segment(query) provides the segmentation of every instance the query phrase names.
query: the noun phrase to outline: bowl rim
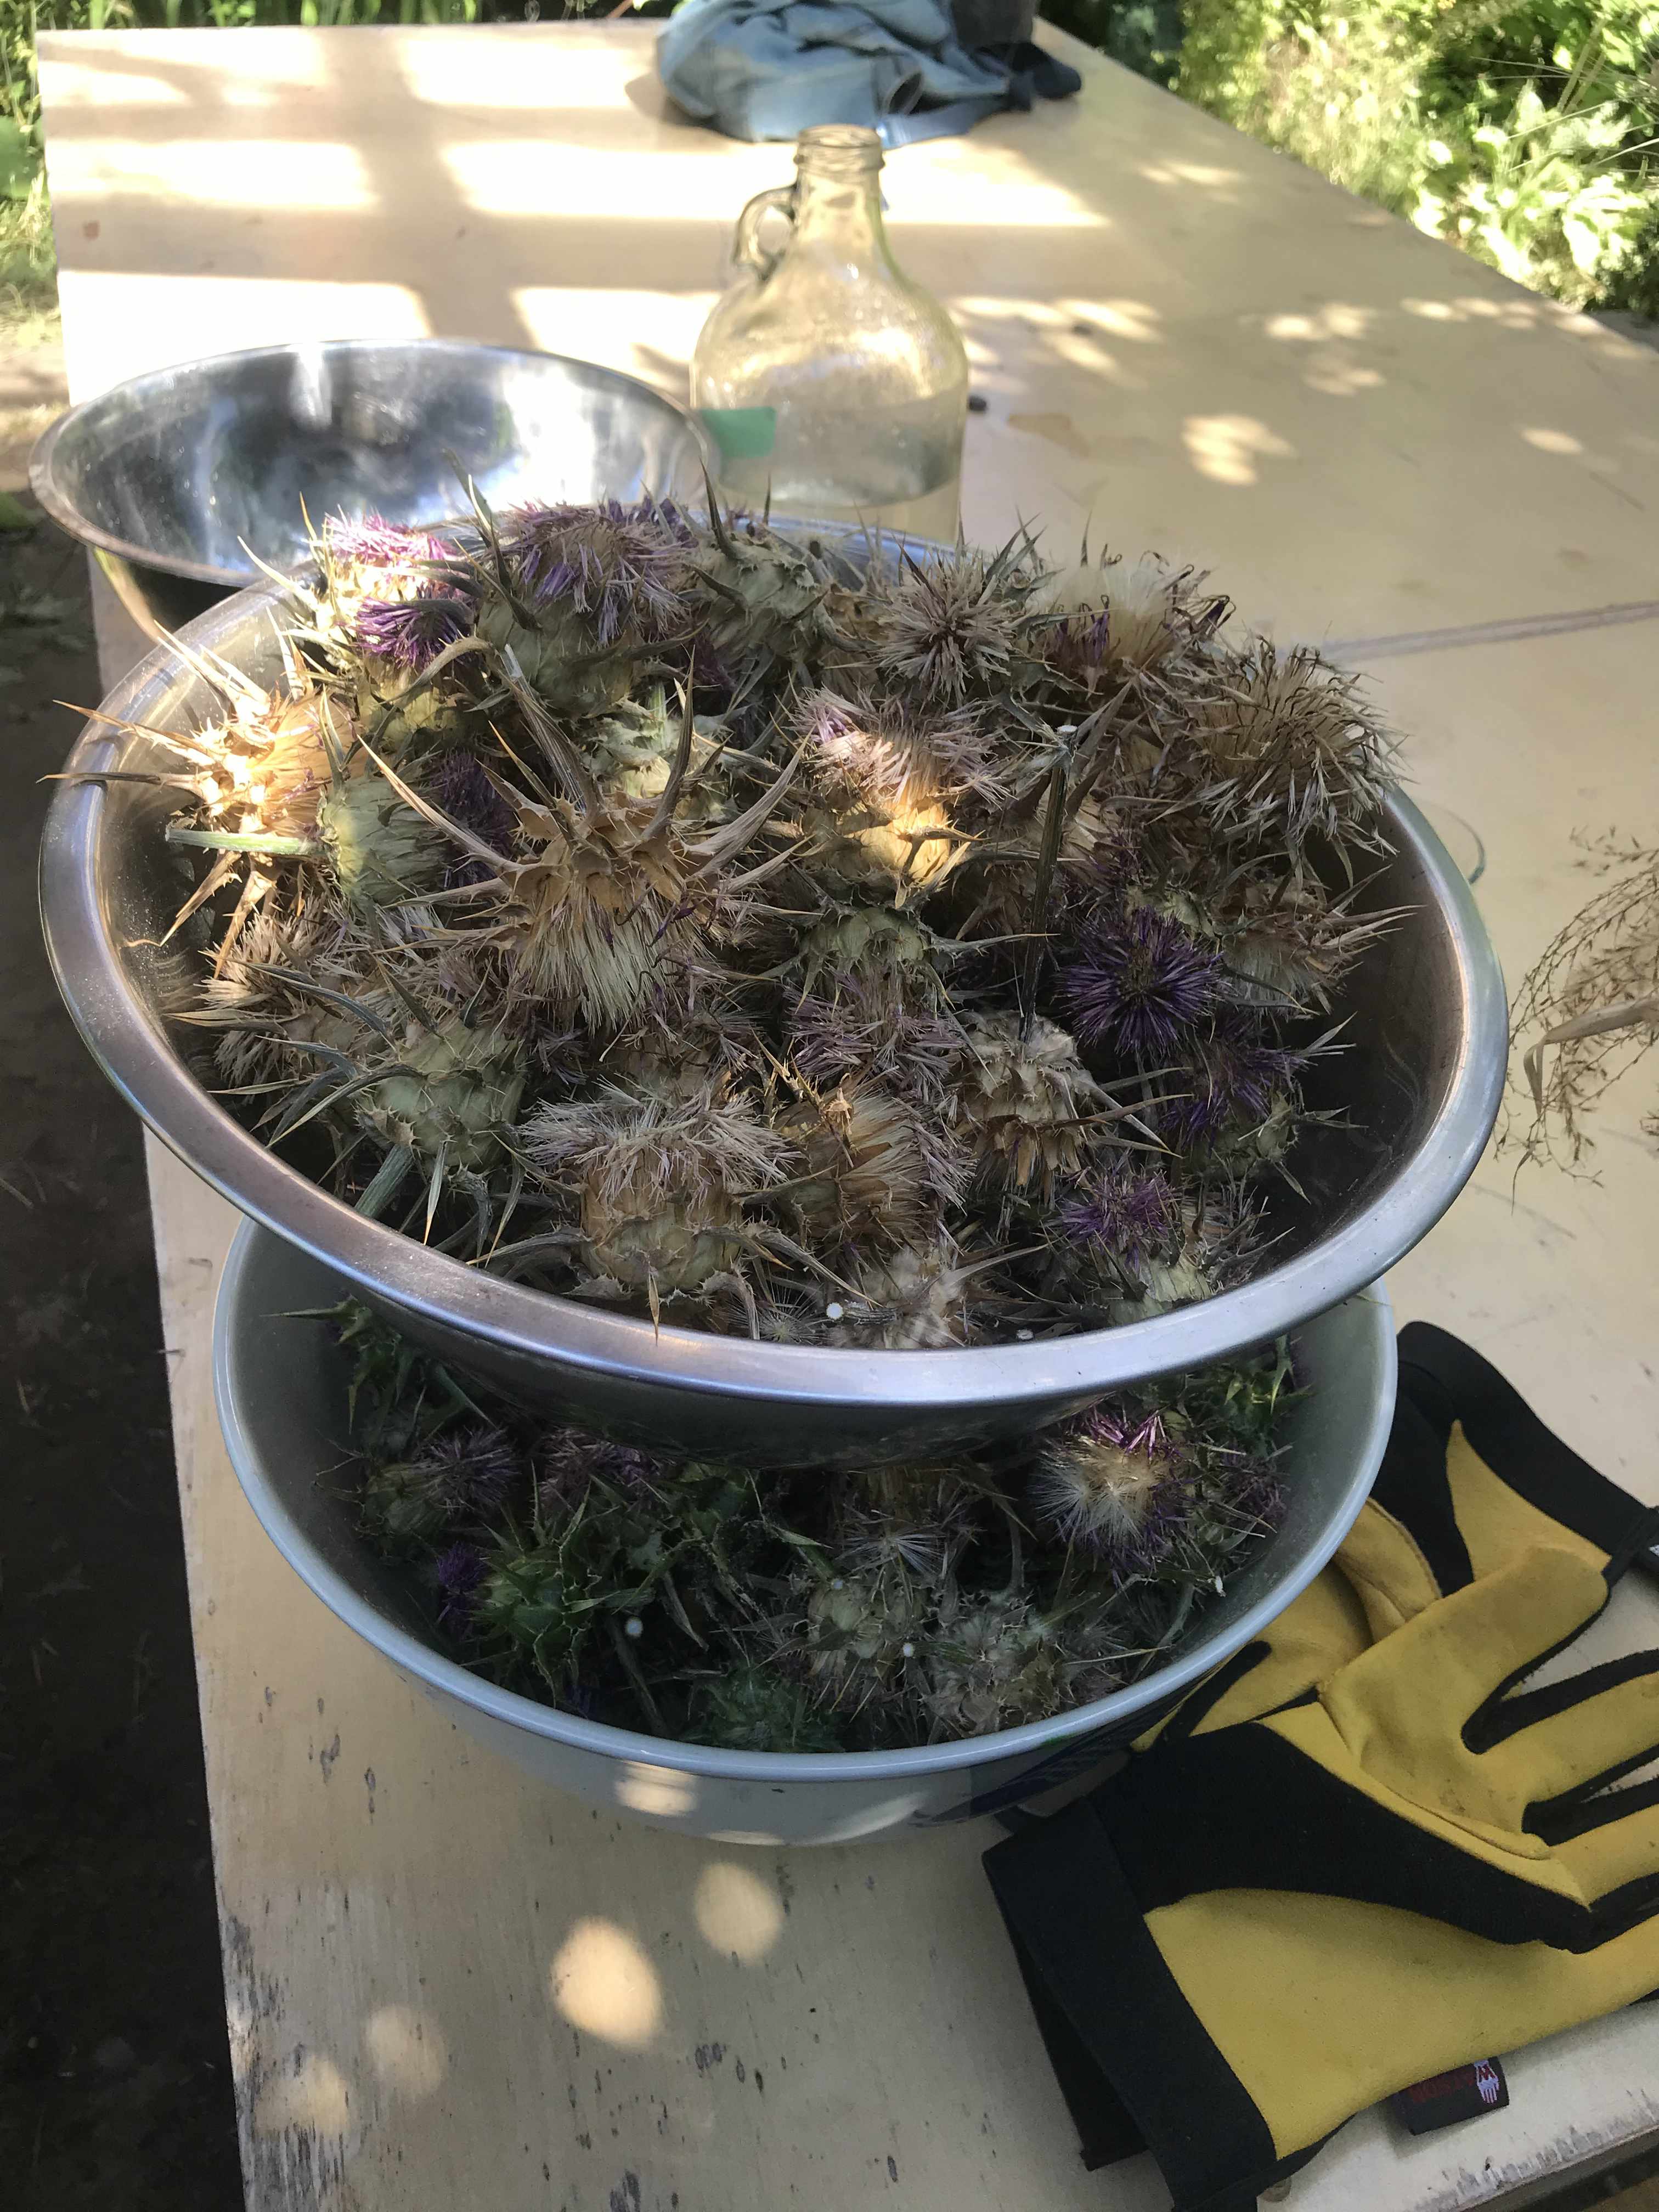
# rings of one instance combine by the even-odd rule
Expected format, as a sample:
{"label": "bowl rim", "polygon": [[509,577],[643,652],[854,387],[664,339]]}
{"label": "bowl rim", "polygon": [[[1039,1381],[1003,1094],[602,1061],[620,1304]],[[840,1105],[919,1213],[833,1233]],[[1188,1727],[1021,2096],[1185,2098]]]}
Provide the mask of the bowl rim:
{"label": "bowl rim", "polygon": [[215,1304],[212,1356],[215,1403],[231,1466],[260,1524],[279,1552],[327,1608],[397,1667],[433,1689],[513,1728],[579,1749],[636,1764],[665,1766],[711,1779],[771,1783],[899,1781],[1048,1750],[1124,1721],[1189,1686],[1247,1644],[1310,1585],[1344,1540],[1370,1494],[1387,1447],[1396,1404],[1397,1354],[1391,1299],[1380,1280],[1341,1302],[1361,1308],[1379,1354],[1382,1381],[1354,1468],[1325,1528],[1294,1571],[1218,1635],[1200,1635],[1181,1657],[1115,1692],[1040,1722],[947,1742],[882,1751],[804,1753],[739,1752],[653,1736],[586,1720],[487,1680],[388,1619],[331,1566],[295,1518],[265,1471],[264,1455],[242,1415],[237,1382],[239,1332],[247,1279],[270,1231],[245,1218],[235,1232],[221,1278]]}
{"label": "bowl rim", "polygon": [[636,376],[584,358],[537,349],[486,344],[441,336],[397,339],[343,338],[278,343],[189,359],[126,379],[70,406],[46,428],[31,449],[27,471],[30,493],[54,522],[79,541],[124,562],[233,593],[254,584],[258,573],[255,568],[231,569],[162,554],[115,535],[88,520],[60,488],[56,473],[57,447],[70,431],[120,398],[142,403],[150,392],[177,379],[233,362],[295,356],[304,346],[325,356],[380,355],[408,352],[555,362],[632,389],[682,422],[705,460],[713,458],[708,436],[689,410]]}
{"label": "bowl rim", "polygon": [[[230,1202],[374,1297],[436,1324],[486,1340],[501,1354],[706,1398],[902,1415],[1084,1399],[1137,1380],[1192,1369],[1278,1336],[1376,1280],[1430,1230],[1481,1158],[1501,1099],[1508,1059],[1507,1006],[1500,969],[1466,882],[1416,807],[1397,790],[1387,801],[1392,834],[1410,848],[1439,898],[1453,937],[1463,1012],[1462,1045],[1442,1107],[1417,1150],[1434,1172],[1416,1179],[1401,1170],[1371,1206],[1292,1258],[1219,1295],[1138,1322],[1028,1343],[901,1351],[763,1344],[617,1313],[483,1273],[367,1218],[267,1149],[191,1075],[128,984],[106,927],[95,861],[106,791],[94,781],[64,781],[49,811],[40,862],[42,923],[56,982],[94,1060],[156,1136]],[[153,721],[144,695],[179,674],[170,647],[150,653],[106,700],[102,712],[117,720]],[[200,647],[249,617],[276,611],[284,595],[269,585],[234,596],[185,627],[181,637]],[[103,726],[88,722],[65,765],[86,778],[114,763],[121,742]]]}

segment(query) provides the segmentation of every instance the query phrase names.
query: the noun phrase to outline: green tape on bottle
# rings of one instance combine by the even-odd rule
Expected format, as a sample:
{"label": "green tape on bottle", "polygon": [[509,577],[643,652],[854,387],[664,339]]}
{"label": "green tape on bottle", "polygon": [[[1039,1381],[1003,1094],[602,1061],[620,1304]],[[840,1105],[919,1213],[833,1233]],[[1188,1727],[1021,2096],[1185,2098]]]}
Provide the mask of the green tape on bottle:
{"label": "green tape on bottle", "polygon": [[723,458],[732,460],[766,458],[774,449],[777,410],[770,405],[736,408],[702,408],[696,411],[714,440]]}

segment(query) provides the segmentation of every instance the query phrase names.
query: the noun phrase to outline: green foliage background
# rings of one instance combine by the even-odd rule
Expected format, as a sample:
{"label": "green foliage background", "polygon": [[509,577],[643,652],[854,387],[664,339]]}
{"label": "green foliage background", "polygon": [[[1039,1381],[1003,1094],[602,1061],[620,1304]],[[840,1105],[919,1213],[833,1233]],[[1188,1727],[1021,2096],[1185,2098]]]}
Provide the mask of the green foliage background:
{"label": "green foliage background", "polygon": [[1050,0],[1045,14],[1204,107],[1535,289],[1578,306],[1620,306],[1659,314],[1659,5],[1632,0],[1187,0],[1176,14],[1174,0]]}

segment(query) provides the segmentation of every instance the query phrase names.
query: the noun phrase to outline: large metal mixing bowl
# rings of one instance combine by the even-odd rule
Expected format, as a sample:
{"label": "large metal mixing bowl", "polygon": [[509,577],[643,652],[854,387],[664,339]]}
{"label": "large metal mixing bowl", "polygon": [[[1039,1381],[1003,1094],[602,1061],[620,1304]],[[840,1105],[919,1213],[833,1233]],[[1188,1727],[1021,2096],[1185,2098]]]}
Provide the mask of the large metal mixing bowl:
{"label": "large metal mixing bowl", "polygon": [[249,350],[181,364],[124,383],[67,411],[38,441],[30,463],[31,489],[48,514],[88,545],[140,624],[176,628],[261,578],[248,550],[283,572],[307,558],[303,516],[376,513],[398,524],[433,525],[465,505],[454,464],[472,476],[494,507],[530,498],[575,501],[701,491],[704,436],[684,411],[637,380],[578,359],[443,340],[319,342]]}
{"label": "large metal mixing bowl", "polygon": [[[1049,1341],[941,1352],[860,1352],[756,1343],[637,1319],[491,1277],[361,1216],[272,1153],[215,1100],[186,1066],[165,1018],[193,985],[193,963],[161,945],[180,898],[179,860],[161,836],[173,796],[137,783],[65,783],[53,805],[42,849],[42,902],[48,943],[60,988],[90,1048],[116,1085],[169,1146],[244,1212],[325,1261],[412,1336],[520,1394],[628,1438],[784,1466],[858,1462],[1023,1431],[1134,1378],[1196,1367],[1292,1328],[1377,1279],[1433,1225],[1471,1173],[1486,1142],[1504,1083],[1508,1030],[1501,973],[1466,884],[1417,810],[1401,797],[1389,802],[1395,857],[1364,892],[1367,905],[1407,911],[1345,989],[1347,1051],[1315,1064],[1311,1103],[1348,1109],[1339,1123],[1308,1130],[1294,1161],[1307,1200],[1276,1202],[1271,1255],[1253,1280],[1225,1295],[1132,1325]],[[266,682],[278,675],[275,591],[244,594],[193,624],[185,635]],[[184,728],[210,703],[199,683],[162,652],[143,662],[105,703],[109,716],[139,725]],[[86,729],[69,763],[80,772],[172,765],[154,741],[98,725]]]}
{"label": "large metal mixing bowl", "polygon": [[349,1453],[349,1358],[316,1321],[292,1317],[335,1304],[349,1286],[312,1258],[246,1223],[233,1245],[219,1291],[215,1332],[216,1398],[232,1464],[266,1533],[322,1602],[415,1682],[452,1723],[550,1785],[647,1822],[721,1840],[763,1844],[827,1843],[963,1820],[1021,1801],[1094,1766],[1168,1711],[1187,1688],[1248,1644],[1309,1584],[1347,1533],[1372,1485],[1389,1432],[1395,1394],[1395,1352],[1389,1303],[1378,1285],[1297,1331],[1294,1357],[1310,1389],[1285,1415],[1281,1471],[1287,1502],[1284,1522],[1140,1680],[1054,1718],[969,1740],[880,1752],[820,1754],[746,1753],[676,1742],[587,1721],[487,1681],[436,1642],[410,1589],[365,1540],[342,1468]]}

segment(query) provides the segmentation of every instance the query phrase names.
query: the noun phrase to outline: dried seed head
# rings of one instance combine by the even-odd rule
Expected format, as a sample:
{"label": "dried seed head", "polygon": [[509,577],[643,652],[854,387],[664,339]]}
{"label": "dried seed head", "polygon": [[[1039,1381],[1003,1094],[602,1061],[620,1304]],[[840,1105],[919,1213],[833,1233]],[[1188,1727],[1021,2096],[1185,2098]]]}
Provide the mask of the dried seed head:
{"label": "dried seed head", "polygon": [[840,1572],[817,1581],[808,1600],[803,1643],[807,1665],[813,1678],[837,1701],[860,1704],[889,1683],[905,1664],[904,1645],[916,1636],[921,1620],[918,1595],[906,1575]]}
{"label": "dried seed head", "polygon": [[906,558],[896,568],[872,580],[866,594],[866,620],[872,631],[871,659],[884,688],[902,692],[927,711],[956,709],[970,702],[993,699],[1012,688],[1024,664],[1022,624],[1038,577],[1022,560],[1024,539],[1012,541],[994,556],[964,550],[953,556]]}
{"label": "dried seed head", "polygon": [[1394,745],[1381,722],[1358,698],[1358,678],[1331,668],[1311,647],[1297,647],[1283,654],[1262,640],[1246,651],[1223,658],[1192,708],[1192,732],[1212,774],[1200,800],[1218,821],[1246,828],[1261,839],[1281,839],[1294,860],[1315,835],[1364,849],[1379,849],[1377,820],[1392,773]]}
{"label": "dried seed head", "polygon": [[1148,554],[1127,566],[1117,556],[1096,563],[1087,561],[1053,574],[1038,596],[1037,607],[1060,618],[1042,635],[1042,649],[1051,663],[1094,687],[1106,679],[1152,670],[1209,639],[1227,617],[1228,601],[1204,591],[1206,577],[1190,568],[1176,571],[1157,556]]}
{"label": "dried seed head", "polygon": [[642,1008],[667,957],[690,957],[699,945],[699,932],[685,910],[692,863],[678,837],[652,803],[601,804],[585,811],[557,799],[546,805],[521,799],[516,807],[520,858],[507,872],[508,892],[491,933],[507,955],[516,987],[565,1020],[577,1016],[600,1031],[618,1028]]}
{"label": "dried seed head", "polygon": [[536,1173],[574,1192],[586,1255],[594,1272],[634,1289],[702,1290],[712,1276],[730,1270],[749,1247],[742,1205],[781,1177],[787,1146],[743,1094],[714,1086],[683,1102],[651,1097],[607,1083],[596,1094],[566,1105],[543,1105],[522,1131],[524,1156]]}
{"label": "dried seed head", "polygon": [[980,1168],[1019,1191],[1033,1188],[1048,1197],[1057,1175],[1076,1173],[1087,1150],[1086,1117],[1103,1103],[1104,1095],[1079,1059],[1075,1042],[1066,1031],[1040,1016],[1024,1028],[1018,1013],[995,1012],[968,1017],[962,1024],[966,1041],[957,1062],[956,1103]]}
{"label": "dried seed head", "polygon": [[1048,1717],[1067,1701],[1065,1660],[1051,1626],[1022,1593],[1005,1591],[961,1595],[941,1616],[938,1630],[922,1650],[933,1736],[976,1736]]}
{"label": "dried seed head", "polygon": [[790,1204],[812,1235],[834,1245],[872,1240],[885,1243],[915,1236],[961,1194],[965,1164],[959,1149],[945,1132],[901,1099],[872,1084],[844,1084],[821,1098],[805,1101],[782,1115],[778,1126],[801,1158],[805,1180],[795,1182],[789,1193]]}
{"label": "dried seed head", "polygon": [[920,797],[961,795],[971,790],[987,800],[1001,797],[1004,787],[994,770],[994,750],[982,714],[972,707],[932,712],[908,699],[821,688],[805,696],[793,717],[793,733],[805,743],[808,775],[832,808],[864,808],[884,814]]}
{"label": "dried seed head", "polygon": [[1136,1416],[1120,1409],[1097,1408],[1060,1430],[1045,1444],[1030,1483],[1032,1507],[1063,1542],[1095,1552],[1124,1577],[1154,1572],[1172,1548],[1190,1504],[1190,1484],[1156,1413]]}
{"label": "dried seed head", "polygon": [[966,1287],[974,1270],[962,1266],[955,1243],[941,1231],[933,1243],[904,1246],[887,1257],[863,1261],[855,1273],[859,1304],[849,1306],[839,1340],[871,1348],[906,1349],[944,1349],[969,1341]]}

